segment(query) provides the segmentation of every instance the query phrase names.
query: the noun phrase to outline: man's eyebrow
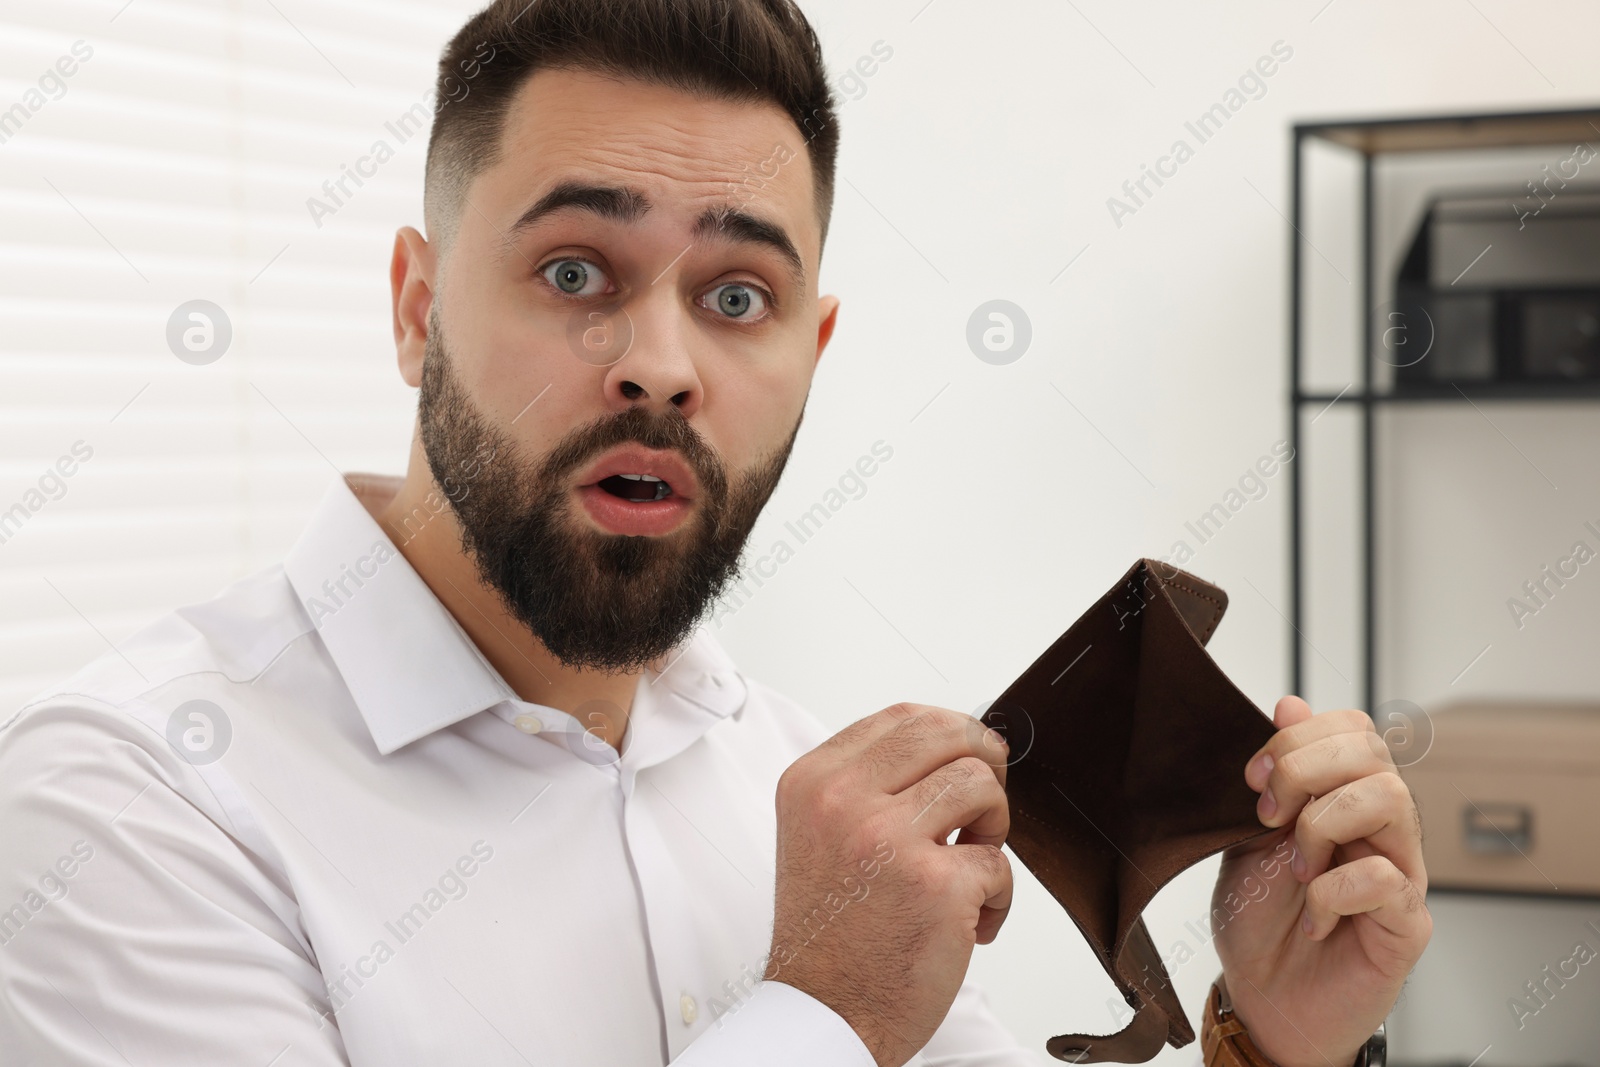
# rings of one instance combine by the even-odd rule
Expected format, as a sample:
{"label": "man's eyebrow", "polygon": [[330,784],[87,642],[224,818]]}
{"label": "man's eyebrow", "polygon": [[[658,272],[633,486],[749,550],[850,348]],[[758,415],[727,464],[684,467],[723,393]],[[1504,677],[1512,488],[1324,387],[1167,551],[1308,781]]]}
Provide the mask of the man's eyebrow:
{"label": "man's eyebrow", "polygon": [[[566,210],[581,210],[602,218],[630,225],[644,217],[654,207],[648,197],[633,188],[595,185],[579,181],[567,181],[559,184],[528,208],[508,229],[504,237],[508,243],[549,215]],[[718,239],[736,243],[764,245],[776,251],[783,259],[791,279],[797,287],[804,288],[806,281],[804,262],[792,240],[780,225],[731,206],[708,208],[696,222],[692,233],[696,239]]]}
{"label": "man's eyebrow", "polygon": [[806,285],[806,274],[803,261],[793,242],[781,226],[738,209],[725,206],[706,210],[698,219],[693,231],[695,238],[714,238],[739,243],[764,245],[777,251],[784,261],[792,281],[797,288],[804,289]]}
{"label": "man's eyebrow", "polygon": [[559,184],[528,208],[507,231],[508,240],[518,236],[545,217],[562,210],[579,209],[601,217],[630,225],[651,211],[652,204],[644,194],[631,188],[602,186],[575,181],[567,181]]}

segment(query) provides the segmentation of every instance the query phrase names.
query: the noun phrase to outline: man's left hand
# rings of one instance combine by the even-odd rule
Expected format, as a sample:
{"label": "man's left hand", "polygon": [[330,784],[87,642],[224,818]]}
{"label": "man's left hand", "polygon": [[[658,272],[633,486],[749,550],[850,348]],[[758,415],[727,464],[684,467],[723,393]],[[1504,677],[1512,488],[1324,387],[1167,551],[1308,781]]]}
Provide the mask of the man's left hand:
{"label": "man's left hand", "polygon": [[1213,899],[1215,941],[1235,1013],[1259,1051],[1281,1067],[1346,1067],[1394,1006],[1402,985],[1430,938],[1432,922],[1425,904],[1427,877],[1422,860],[1420,819],[1412,797],[1369,717],[1357,709],[1314,714],[1302,698],[1286,695],[1275,707],[1276,735],[1251,758],[1244,771],[1247,783],[1261,795],[1257,810],[1262,823],[1281,831],[1226,852]]}

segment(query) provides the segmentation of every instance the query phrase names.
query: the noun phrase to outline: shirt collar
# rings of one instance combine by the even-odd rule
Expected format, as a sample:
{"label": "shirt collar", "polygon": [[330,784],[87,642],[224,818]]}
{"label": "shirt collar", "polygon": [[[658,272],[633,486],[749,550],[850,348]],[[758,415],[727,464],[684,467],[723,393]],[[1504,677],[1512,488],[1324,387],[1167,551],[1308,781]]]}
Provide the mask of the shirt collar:
{"label": "shirt collar", "polygon": [[[349,691],[380,753],[385,755],[447,726],[498,705],[526,707],[395,546],[372,514],[399,489],[399,477],[353,473],[339,477],[328,488],[283,566],[302,606]],[[743,706],[747,688],[728,654],[703,626],[666,658],[660,672],[645,670],[636,689],[635,713],[664,699],[689,711],[695,736]],[[692,740],[682,729],[676,731],[680,745]]]}

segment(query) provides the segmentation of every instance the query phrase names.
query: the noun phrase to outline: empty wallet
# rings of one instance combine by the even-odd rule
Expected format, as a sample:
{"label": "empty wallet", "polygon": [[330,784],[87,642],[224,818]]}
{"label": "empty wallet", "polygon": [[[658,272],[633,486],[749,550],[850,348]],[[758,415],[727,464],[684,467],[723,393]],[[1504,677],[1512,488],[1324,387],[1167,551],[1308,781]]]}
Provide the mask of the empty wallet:
{"label": "empty wallet", "polygon": [[1160,888],[1190,866],[1220,851],[1272,833],[1256,816],[1257,795],[1244,781],[1245,762],[1275,733],[1271,721],[1223,673],[1204,648],[1228,606],[1222,589],[1161,561],[1141,559],[986,710],[981,720],[1005,737],[1010,747],[1006,791],[1012,822],[1006,844],[1069,914],[1135,1014],[1124,1030],[1110,1035],[1066,1034],[1047,1041],[1049,1055],[1068,1062],[1146,1062],[1168,1041],[1176,1049],[1196,1037],[1141,914]]}

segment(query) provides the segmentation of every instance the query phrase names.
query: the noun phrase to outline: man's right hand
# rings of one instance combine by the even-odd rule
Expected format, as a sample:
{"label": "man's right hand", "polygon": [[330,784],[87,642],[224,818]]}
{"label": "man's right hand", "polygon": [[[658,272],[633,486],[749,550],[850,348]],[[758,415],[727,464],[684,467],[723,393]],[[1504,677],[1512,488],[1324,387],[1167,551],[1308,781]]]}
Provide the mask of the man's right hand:
{"label": "man's right hand", "polygon": [[773,942],[765,976],[796,987],[834,1010],[852,1026],[881,1067],[900,1067],[927,1043],[948,1012],[967,972],[973,946],[993,941],[1009,909],[1013,887],[1011,865],[999,847],[1010,829],[1004,786],[1008,749],[1002,738],[969,715],[926,705],[897,704],[852,724],[789,766],[778,782],[776,892]]}

